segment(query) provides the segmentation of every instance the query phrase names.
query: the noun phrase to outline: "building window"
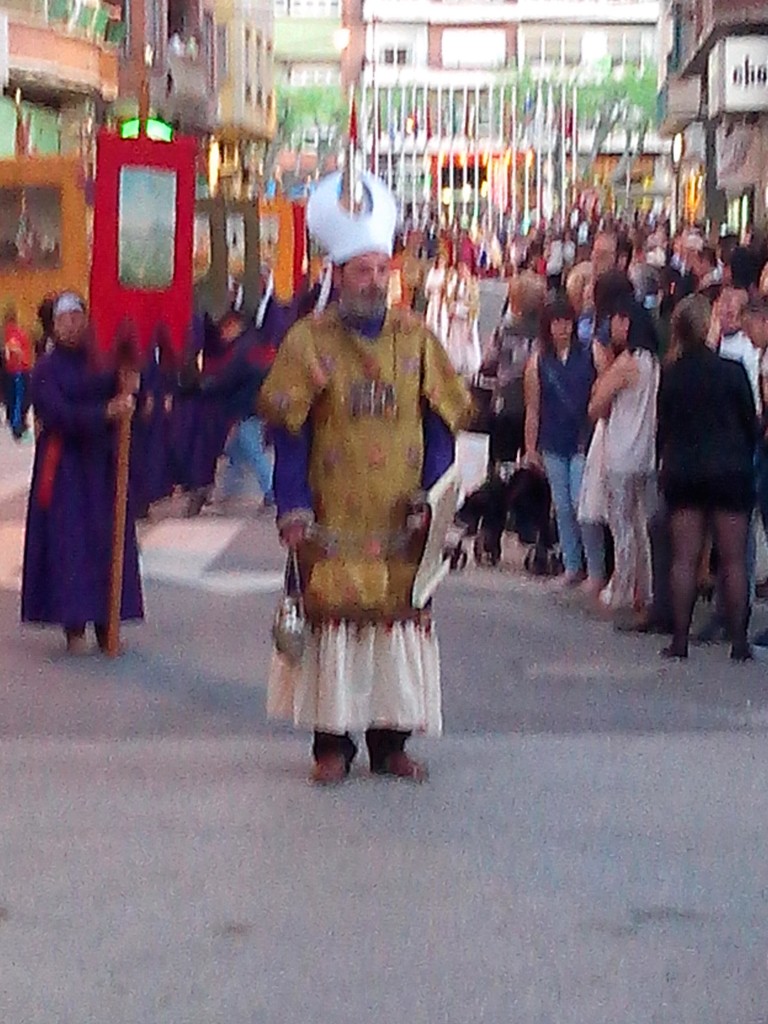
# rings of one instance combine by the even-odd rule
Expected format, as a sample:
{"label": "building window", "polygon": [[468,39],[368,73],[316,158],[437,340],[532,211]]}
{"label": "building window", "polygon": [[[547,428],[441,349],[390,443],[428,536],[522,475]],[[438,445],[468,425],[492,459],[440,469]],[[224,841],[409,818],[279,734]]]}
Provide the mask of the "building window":
{"label": "building window", "polygon": [[121,49],[122,53],[127,57],[131,52],[131,44],[130,35],[126,28],[131,25],[132,13],[132,0],[122,0],[121,9],[121,21],[124,28],[124,34],[122,38]]}
{"label": "building window", "polygon": [[215,21],[212,12],[204,10],[202,24],[202,50],[207,72],[208,80],[208,85],[212,92],[215,92],[216,86],[216,63],[215,40]]}
{"label": "building window", "polygon": [[447,29],[442,32],[442,65],[447,68],[456,67],[497,67],[504,66],[506,62],[506,34],[505,30],[487,29]]}
{"label": "building window", "polygon": [[329,85],[339,84],[340,78],[340,71],[338,67],[310,66],[305,65],[292,68],[290,74],[290,84],[294,86]]}
{"label": "building window", "polygon": [[380,60],[384,65],[405,66],[410,62],[410,51],[404,47],[386,47],[381,51]]}
{"label": "building window", "polygon": [[537,67],[542,63],[542,51],[544,64],[549,67],[576,66],[582,62],[582,53],[583,37],[580,29],[576,27],[570,27],[560,30],[555,28],[542,31],[533,30],[525,32],[521,54],[525,62]]}
{"label": "building window", "polygon": [[229,73],[228,46],[228,39],[227,26],[223,25],[218,25],[216,29],[216,62],[217,74],[219,81],[226,79]]}
{"label": "building window", "polygon": [[582,38],[582,62],[588,65],[594,65],[602,60],[608,55],[609,49],[608,37],[606,31],[590,30],[585,32]]}
{"label": "building window", "polygon": [[340,9],[340,0],[275,0],[273,9],[275,16],[318,17],[331,17],[338,16]]}
{"label": "building window", "polygon": [[246,82],[244,89],[244,97],[246,105],[251,105],[253,101],[253,91],[251,83]]}
{"label": "building window", "polygon": [[656,48],[656,33],[649,31],[643,31],[641,37],[641,58],[644,63],[653,63],[655,58]]}
{"label": "building window", "polygon": [[643,58],[643,42],[642,33],[636,31],[626,33],[623,40],[623,54],[622,58],[623,62],[634,64],[639,64]]}

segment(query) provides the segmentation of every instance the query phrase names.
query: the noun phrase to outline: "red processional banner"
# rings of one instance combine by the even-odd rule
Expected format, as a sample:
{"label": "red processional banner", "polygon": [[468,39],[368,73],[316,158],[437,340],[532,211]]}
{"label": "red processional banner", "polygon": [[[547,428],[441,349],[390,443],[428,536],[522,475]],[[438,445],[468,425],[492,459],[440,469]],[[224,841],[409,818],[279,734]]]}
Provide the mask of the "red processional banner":
{"label": "red processional banner", "polygon": [[130,320],[142,351],[146,352],[156,331],[163,326],[177,355],[183,352],[192,315],[193,299],[193,261],[196,159],[198,146],[195,138],[179,137],[168,143],[145,138],[125,139],[104,129],[98,134],[90,299],[91,318],[99,350],[107,352],[125,321]]}

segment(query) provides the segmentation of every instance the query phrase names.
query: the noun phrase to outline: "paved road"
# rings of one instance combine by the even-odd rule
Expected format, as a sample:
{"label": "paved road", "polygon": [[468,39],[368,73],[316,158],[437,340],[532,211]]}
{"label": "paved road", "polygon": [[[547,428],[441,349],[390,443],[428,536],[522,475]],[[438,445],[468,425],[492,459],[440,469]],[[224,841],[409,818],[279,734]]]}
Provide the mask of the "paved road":
{"label": "paved road", "polygon": [[128,653],[118,661],[65,659],[57,635],[18,628],[15,584],[28,450],[19,449],[0,435],[0,778],[0,1021],[202,1024],[346,1024],[383,1017],[425,1024],[636,1024],[764,1024],[768,1021],[767,680],[763,665],[733,667],[722,650],[696,650],[685,667],[660,662],[653,639],[620,637],[559,598],[552,586],[525,580],[511,572],[472,569],[450,578],[439,597],[437,613],[444,656],[446,737],[413,744],[431,762],[433,780],[422,789],[368,778],[361,766],[340,791],[318,792],[305,784],[307,738],[265,721],[264,700],[274,582],[282,560],[270,524],[257,516],[160,521],[143,531],[149,621],[127,635]]}

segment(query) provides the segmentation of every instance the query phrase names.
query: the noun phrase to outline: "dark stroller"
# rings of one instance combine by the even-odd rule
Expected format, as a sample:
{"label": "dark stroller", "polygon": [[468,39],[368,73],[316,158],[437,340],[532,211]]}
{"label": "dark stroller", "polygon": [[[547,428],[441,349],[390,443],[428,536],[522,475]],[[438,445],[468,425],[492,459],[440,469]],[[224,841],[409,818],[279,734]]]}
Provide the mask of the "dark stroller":
{"label": "dark stroller", "polygon": [[517,535],[521,543],[529,547],[525,560],[526,571],[535,576],[555,576],[563,571],[549,485],[545,477],[535,469],[518,467],[514,464],[501,464],[498,469],[479,489],[468,496],[457,514],[457,522],[465,528],[466,535],[474,537],[474,550],[476,563],[497,566],[501,559],[501,545],[503,532],[509,531]]}

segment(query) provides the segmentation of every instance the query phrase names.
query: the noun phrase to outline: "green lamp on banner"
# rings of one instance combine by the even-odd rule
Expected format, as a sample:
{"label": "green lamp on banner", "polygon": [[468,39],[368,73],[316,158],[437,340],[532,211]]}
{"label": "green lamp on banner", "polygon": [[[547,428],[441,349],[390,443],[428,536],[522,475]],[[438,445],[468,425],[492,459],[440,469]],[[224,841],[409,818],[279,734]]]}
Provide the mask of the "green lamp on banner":
{"label": "green lamp on banner", "polygon": [[[173,129],[171,125],[157,118],[149,117],[146,122],[146,136],[154,141],[167,142],[171,142],[173,138]],[[139,137],[140,120],[138,117],[124,121],[120,127],[120,136],[124,139],[135,139]]]}

